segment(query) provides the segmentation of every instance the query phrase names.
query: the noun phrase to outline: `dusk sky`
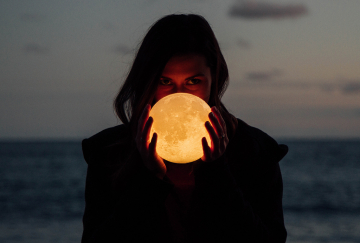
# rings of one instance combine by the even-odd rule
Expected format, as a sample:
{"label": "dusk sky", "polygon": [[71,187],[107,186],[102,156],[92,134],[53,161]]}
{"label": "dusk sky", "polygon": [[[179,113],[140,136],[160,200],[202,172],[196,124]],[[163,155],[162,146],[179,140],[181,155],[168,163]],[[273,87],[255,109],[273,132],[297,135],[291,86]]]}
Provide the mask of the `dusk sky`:
{"label": "dusk sky", "polygon": [[136,49],[150,26],[164,15],[175,13],[194,13],[202,15],[209,21],[217,37],[228,65],[230,74],[230,85],[223,98],[223,102],[235,116],[277,138],[360,138],[360,0],[255,0],[251,1],[221,0],[176,0],[89,0],[85,1],[67,0],[58,1],[50,0],[0,0],[0,139],[28,139],[67,138],[76,139],[88,137],[106,128],[120,123],[113,111],[112,102],[132,62]]}

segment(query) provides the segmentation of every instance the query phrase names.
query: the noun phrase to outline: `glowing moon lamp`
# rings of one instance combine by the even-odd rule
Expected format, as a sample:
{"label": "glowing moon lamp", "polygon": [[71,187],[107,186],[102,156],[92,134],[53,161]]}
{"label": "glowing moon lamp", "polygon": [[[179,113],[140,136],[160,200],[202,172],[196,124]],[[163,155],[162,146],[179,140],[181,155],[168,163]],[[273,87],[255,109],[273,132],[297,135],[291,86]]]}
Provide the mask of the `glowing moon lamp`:
{"label": "glowing moon lamp", "polygon": [[210,147],[211,140],[205,126],[205,122],[209,120],[208,115],[211,111],[211,109],[207,103],[197,96],[186,93],[176,93],[164,97],[155,104],[150,112],[150,116],[154,119],[150,134],[150,140],[155,131],[158,135],[156,150],[160,157],[170,162],[177,163],[189,163],[197,160],[203,156],[203,152],[201,140],[205,137]]}

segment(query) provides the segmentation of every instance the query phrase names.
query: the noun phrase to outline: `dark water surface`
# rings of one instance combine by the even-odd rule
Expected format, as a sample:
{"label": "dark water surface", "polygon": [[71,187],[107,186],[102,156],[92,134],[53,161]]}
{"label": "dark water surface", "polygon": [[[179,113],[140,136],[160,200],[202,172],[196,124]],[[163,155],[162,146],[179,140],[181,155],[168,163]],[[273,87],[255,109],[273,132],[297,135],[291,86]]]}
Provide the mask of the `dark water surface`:
{"label": "dark water surface", "polygon": [[[81,219],[84,207],[84,191],[86,171],[86,164],[83,160],[80,141],[65,142],[55,141],[46,142],[0,142],[0,242],[7,242],[11,243],[20,242],[80,242],[82,230]],[[360,140],[335,140],[331,141],[317,140],[279,140],[289,146],[290,150],[287,156],[280,162],[284,183],[284,207],[285,221],[288,232],[288,242],[328,242],[341,243],[360,242]]]}
{"label": "dark water surface", "polygon": [[280,162],[284,184],[284,198],[283,202],[286,226],[288,231],[288,242],[316,242],[351,243],[360,242],[360,140],[335,140],[331,141],[319,140],[288,140],[286,141],[279,141],[288,145],[290,150],[287,156]]}

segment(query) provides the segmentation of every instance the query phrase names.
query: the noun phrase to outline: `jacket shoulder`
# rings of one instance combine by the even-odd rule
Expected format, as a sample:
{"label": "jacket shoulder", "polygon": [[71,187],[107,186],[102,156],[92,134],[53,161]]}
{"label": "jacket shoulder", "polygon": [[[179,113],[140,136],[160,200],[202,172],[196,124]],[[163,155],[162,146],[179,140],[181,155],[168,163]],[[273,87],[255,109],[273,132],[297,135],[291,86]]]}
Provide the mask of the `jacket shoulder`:
{"label": "jacket shoulder", "polygon": [[119,125],[105,129],[94,135],[89,138],[84,139],[82,142],[82,149],[85,161],[89,164],[91,163],[98,157],[110,148],[120,144],[130,144],[129,131],[128,127],[125,124]]}
{"label": "jacket shoulder", "polygon": [[261,130],[255,127],[250,126],[243,121],[238,118],[238,125],[235,136],[235,143],[241,146],[246,149],[245,153],[249,156],[253,158],[258,158],[258,161],[266,161],[272,163],[277,163],[286,155],[288,151],[288,147],[283,144],[278,144],[276,140]]}

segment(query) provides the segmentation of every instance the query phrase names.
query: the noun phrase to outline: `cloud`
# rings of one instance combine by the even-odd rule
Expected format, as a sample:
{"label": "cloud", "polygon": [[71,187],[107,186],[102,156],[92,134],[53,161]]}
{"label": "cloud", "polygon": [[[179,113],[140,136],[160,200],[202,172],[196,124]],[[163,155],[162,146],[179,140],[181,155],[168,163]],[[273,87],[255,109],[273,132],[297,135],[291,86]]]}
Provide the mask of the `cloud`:
{"label": "cloud", "polygon": [[241,39],[239,38],[236,42],[237,46],[238,46],[245,49],[249,49],[251,46],[250,42],[246,41],[248,40]]}
{"label": "cloud", "polygon": [[105,30],[110,31],[114,31],[118,30],[118,26],[110,22],[105,21],[105,22],[100,23],[101,27]]}
{"label": "cloud", "polygon": [[25,22],[41,22],[45,20],[46,18],[46,16],[42,14],[34,13],[23,13],[20,15],[20,19]]}
{"label": "cloud", "polygon": [[274,78],[274,77],[281,76],[282,74],[282,72],[278,69],[274,69],[270,71],[261,71],[249,72],[246,74],[246,78],[247,80],[256,81],[268,81]]}
{"label": "cloud", "polygon": [[318,86],[320,87],[322,91],[327,92],[341,92],[345,95],[347,95],[360,94],[360,79],[340,79],[336,81],[329,83],[324,83]]}
{"label": "cloud", "polygon": [[45,54],[49,52],[49,50],[47,48],[35,43],[29,43],[25,45],[24,44],[23,51],[24,53],[29,54]]}
{"label": "cloud", "polygon": [[130,52],[131,54],[133,50],[127,46],[123,44],[120,44],[118,45],[113,48],[113,52],[117,54],[126,55],[130,54]]}
{"label": "cloud", "polygon": [[318,88],[325,92],[340,92],[346,95],[360,94],[360,80],[354,79],[355,80],[345,79],[341,79],[336,81],[328,83],[322,83],[317,85]]}
{"label": "cloud", "polygon": [[341,86],[341,89],[344,94],[357,94],[359,93],[360,95],[360,81],[350,81],[346,83]]}
{"label": "cloud", "polygon": [[[274,88],[279,89],[281,88],[297,90],[315,90],[330,94],[336,93],[344,95],[352,96],[360,95],[360,79],[352,79],[322,80],[310,80],[292,79],[276,79],[284,74],[280,69],[274,69],[270,71],[259,71],[249,72],[244,75],[244,79],[232,80],[233,82],[231,84],[233,90],[241,89],[245,87],[251,87]],[[242,82],[245,80],[249,82]]]}
{"label": "cloud", "polygon": [[278,19],[281,18],[298,17],[307,13],[308,11],[307,7],[302,4],[280,4],[260,2],[250,1],[243,1],[239,0],[230,8],[229,15],[235,17],[250,19],[255,19],[274,18]]}

